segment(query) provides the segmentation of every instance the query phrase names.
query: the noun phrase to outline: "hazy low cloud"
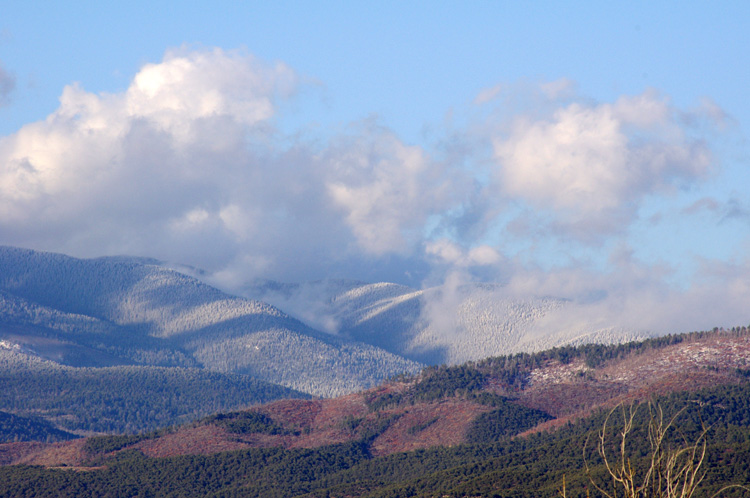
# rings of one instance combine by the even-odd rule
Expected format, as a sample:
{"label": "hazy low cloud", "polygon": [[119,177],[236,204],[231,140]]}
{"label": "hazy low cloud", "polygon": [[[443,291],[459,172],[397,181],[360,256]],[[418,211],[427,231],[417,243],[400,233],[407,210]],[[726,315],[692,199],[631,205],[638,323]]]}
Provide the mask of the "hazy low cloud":
{"label": "hazy low cloud", "polygon": [[746,223],[750,221],[750,206],[744,198],[741,199],[734,196],[722,199],[717,199],[710,197],[704,197],[697,200],[690,205],[682,209],[680,214],[686,216],[693,216],[708,215],[719,224],[727,223],[737,221]]}
{"label": "hazy low cloud", "polygon": [[373,126],[366,126],[358,136],[339,139],[323,156],[326,181],[326,191],[333,202],[341,210],[361,249],[367,253],[378,255],[411,252],[424,237],[423,228],[429,215],[442,212],[451,206],[451,201],[461,194],[461,187],[458,181],[450,182],[450,175],[445,169],[436,163],[418,146],[405,146],[393,133]]}
{"label": "hazy low cloud", "polygon": [[708,197],[703,197],[682,210],[682,214],[687,215],[692,215],[706,211],[709,212],[717,212],[720,208],[720,203],[715,199]]}
{"label": "hazy low cloud", "polygon": [[480,266],[493,266],[499,264],[502,260],[502,256],[493,248],[487,245],[480,245],[467,250],[448,239],[441,239],[426,243],[425,251],[427,255],[435,258],[436,262],[448,265],[452,268],[468,268]]}
{"label": "hazy low cloud", "polygon": [[518,275],[508,284],[508,291],[522,295],[526,292],[545,292],[549,295],[570,298],[570,303],[550,313],[536,325],[536,333],[541,336],[562,330],[593,330],[610,328],[655,333],[674,333],[710,329],[716,326],[746,325],[749,320],[747,304],[750,293],[750,260],[737,263],[715,262],[704,262],[691,284],[685,287],[667,285],[672,271],[666,267],[639,263],[627,257],[606,274],[578,268],[551,272],[527,272]]}
{"label": "hazy low cloud", "polygon": [[[499,85],[480,93],[473,104],[485,114],[430,148],[406,143],[374,118],[352,123],[328,138],[316,142],[280,132],[280,103],[296,97],[304,79],[286,64],[261,61],[245,51],[179,49],[168,51],[161,62],[144,65],[124,92],[95,94],[74,83],[63,89],[57,111],[0,139],[0,243],[92,256],[108,254],[145,255],[206,268],[217,282],[231,289],[258,276],[288,281],[338,277],[398,281],[415,285],[486,280],[507,283],[507,293],[564,297],[580,303],[582,314],[603,315],[615,298],[625,303],[623,311],[606,315],[624,320],[637,308],[661,302],[664,320],[631,324],[644,327],[664,325],[680,303],[711,302],[710,270],[696,275],[696,283],[686,291],[673,291],[665,282],[670,276],[636,262],[624,267],[617,258],[597,267],[573,256],[566,267],[535,260],[534,246],[544,239],[558,251],[623,244],[643,202],[688,187],[696,188],[715,171],[712,150],[700,130],[727,121],[722,110],[707,101],[689,112],[676,108],[667,96],[651,91],[602,103],[579,96],[571,80],[531,85],[527,95],[516,99],[513,86]],[[689,217],[716,208],[713,194],[698,195],[682,212]],[[1,99],[12,90],[13,78],[0,71]],[[747,298],[748,290],[735,278],[736,290]],[[734,300],[718,300],[717,306],[734,307]],[[746,263],[734,269],[747,275]]]}
{"label": "hazy low cloud", "polygon": [[736,198],[731,198],[726,202],[726,206],[722,217],[721,222],[725,222],[733,220],[740,220],[746,223],[750,222],[750,206],[745,199],[741,200]]}

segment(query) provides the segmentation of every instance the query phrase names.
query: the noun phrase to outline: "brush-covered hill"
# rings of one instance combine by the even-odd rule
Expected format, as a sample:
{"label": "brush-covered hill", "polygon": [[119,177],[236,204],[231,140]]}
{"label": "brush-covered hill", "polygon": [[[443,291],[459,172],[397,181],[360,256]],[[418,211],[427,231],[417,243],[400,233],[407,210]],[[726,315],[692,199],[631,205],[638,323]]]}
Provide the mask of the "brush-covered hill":
{"label": "brush-covered hill", "polygon": [[[750,482],[750,446],[750,335],[745,327],[731,331],[687,334],[615,346],[595,345],[559,348],[538,353],[498,357],[454,367],[430,367],[416,376],[394,380],[379,387],[333,399],[276,401],[244,411],[217,414],[170,430],[126,436],[103,436],[56,443],[10,443],[0,446],[0,461],[11,466],[0,469],[0,497],[55,490],[59,496],[95,496],[103,489],[115,494],[129,490],[151,496],[366,497],[557,496],[565,478],[569,495],[583,495],[591,477],[606,484],[604,471],[592,447],[587,457],[593,471],[586,474],[582,450],[594,440],[607,412],[615,406],[649,400],[659,405],[669,417],[677,413],[674,445],[697,440],[709,425],[703,496],[710,496],[725,484]],[[636,470],[649,447],[642,428],[649,418],[647,408],[640,408],[629,447]],[[618,410],[609,421],[614,432],[622,422]]]}
{"label": "brush-covered hill", "polygon": [[134,437],[139,450],[150,456],[171,456],[188,453],[208,454],[230,448],[272,447],[295,448],[312,448],[367,439],[369,451],[374,455],[383,455],[437,446],[494,441],[523,433],[536,432],[561,426],[624,402],[643,401],[659,396],[691,392],[710,387],[750,385],[750,334],[746,330],[694,333],[610,346],[597,345],[557,348],[537,353],[497,357],[458,366],[428,367],[418,375],[400,377],[374,388],[332,399],[284,400],[274,401],[242,411],[220,414],[166,432]]}

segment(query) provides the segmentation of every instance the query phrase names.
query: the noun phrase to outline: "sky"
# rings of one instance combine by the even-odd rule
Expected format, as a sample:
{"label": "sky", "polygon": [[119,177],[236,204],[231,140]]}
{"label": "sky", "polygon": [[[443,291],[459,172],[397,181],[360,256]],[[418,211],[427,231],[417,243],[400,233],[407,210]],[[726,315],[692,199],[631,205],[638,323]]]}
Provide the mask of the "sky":
{"label": "sky", "polygon": [[397,282],[418,288],[495,281],[510,297],[549,296],[571,300],[572,319],[666,333],[750,324],[750,158],[748,147],[750,68],[750,5],[746,2],[311,2],[48,2],[43,6],[5,0],[0,18],[0,244],[92,257],[121,254],[152,257],[205,269],[216,284],[230,290],[258,278],[292,282],[334,278]]}

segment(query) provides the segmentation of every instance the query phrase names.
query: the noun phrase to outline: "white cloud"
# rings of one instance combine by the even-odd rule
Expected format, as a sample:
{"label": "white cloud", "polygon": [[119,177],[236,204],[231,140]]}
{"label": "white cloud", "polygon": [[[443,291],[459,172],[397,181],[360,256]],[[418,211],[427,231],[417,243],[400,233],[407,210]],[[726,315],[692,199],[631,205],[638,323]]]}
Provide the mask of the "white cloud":
{"label": "white cloud", "polygon": [[[208,151],[232,155],[242,144],[241,125],[253,125],[270,118],[273,113],[272,99],[278,90],[290,91],[294,73],[282,66],[266,68],[251,56],[237,52],[216,51],[186,53],[168,52],[162,63],[147,65],[137,74],[127,92],[120,94],[91,94],[74,84],[63,89],[59,109],[45,121],[27,125],[14,135],[3,139],[0,145],[5,167],[0,178],[3,197],[33,199],[43,194],[52,195],[81,191],[88,184],[99,188],[109,179],[131,174],[140,161],[161,161],[158,174],[174,174],[173,181],[197,180],[210,174],[200,157],[194,158],[186,155]],[[228,142],[226,135],[236,139]]]}
{"label": "white cloud", "polygon": [[291,69],[280,63],[273,65],[262,63],[249,54],[227,53],[221,50],[188,52],[184,50],[168,51],[161,63],[145,65],[135,77],[125,96],[127,114],[147,119],[182,140],[197,139],[190,135],[193,123],[203,118],[225,116],[245,125],[253,125],[267,120],[274,115],[273,99],[277,94],[289,95],[297,85],[297,77]]}
{"label": "white cloud", "polygon": [[457,268],[467,268],[479,266],[487,266],[496,265],[502,261],[502,256],[493,248],[487,245],[480,245],[467,250],[461,247],[453,241],[446,239],[439,239],[439,240],[427,242],[425,246],[426,255],[436,258],[438,262],[450,265]]}
{"label": "white cloud", "polygon": [[74,84],[63,89],[59,108],[45,120],[27,125],[12,135],[0,138],[0,225],[5,243],[66,252],[82,256],[121,253],[142,254],[249,276],[259,273],[278,278],[300,272],[322,272],[338,263],[358,267],[360,259],[398,254],[408,258],[421,246],[423,224],[429,215],[444,208],[450,195],[446,170],[419,147],[405,145],[393,133],[370,120],[351,127],[349,134],[322,145],[304,143],[293,137],[280,137],[273,123],[277,102],[294,94],[299,77],[284,64],[267,64],[240,50],[168,51],[161,62],[143,66],[124,93],[93,94]]}
{"label": "white cloud", "polygon": [[438,164],[434,163],[420,147],[405,145],[390,132],[367,126],[360,134],[352,139],[344,139],[329,150],[325,158],[328,170],[326,184],[327,191],[333,201],[344,213],[346,222],[354,234],[361,249],[371,254],[402,253],[412,251],[423,236],[422,230],[428,216],[432,213],[445,210],[451,198],[460,189],[459,185],[449,185],[446,173]]}
{"label": "white cloud", "polygon": [[661,334],[686,332],[694,330],[708,330],[714,327],[729,327],[748,324],[747,300],[750,290],[747,277],[750,273],[749,262],[731,263],[713,261],[706,264],[684,288],[669,286],[664,279],[671,273],[668,268],[633,262],[604,274],[577,269],[547,274],[527,275],[511,282],[510,287],[520,286],[526,289],[545,290],[556,296],[567,295],[573,299],[568,305],[550,314],[539,325],[538,334],[544,334],[566,329],[592,330],[613,327],[629,330]]}
{"label": "white cloud", "polygon": [[576,85],[571,79],[563,78],[558,80],[541,83],[539,86],[539,90],[544,97],[552,101],[558,101],[575,97]]}
{"label": "white cloud", "polygon": [[185,256],[184,237],[192,232],[197,246],[208,245],[196,239],[208,231],[219,237],[212,244],[232,243],[240,218],[251,219],[241,213],[230,220],[226,215],[235,205],[253,206],[253,191],[262,189],[255,182],[265,176],[259,156],[272,149],[252,150],[246,144],[254,135],[259,143],[266,143],[266,122],[274,116],[274,100],[293,93],[296,77],[293,71],[281,64],[268,65],[243,52],[216,49],[203,51],[168,51],[161,63],[145,65],[125,92],[116,94],[93,94],[74,84],[63,89],[59,108],[44,121],[28,124],[14,134],[0,139],[0,218],[4,233],[14,235],[7,243],[54,248],[88,256],[113,251],[159,252],[156,256],[167,257],[172,249]]}
{"label": "white cloud", "polygon": [[667,191],[683,184],[689,184],[709,173],[711,165],[711,156],[705,144],[691,137],[681,124],[679,114],[666,99],[652,91],[641,95],[620,97],[615,103],[596,104],[573,102],[556,107],[551,114],[541,117],[515,116],[508,132],[493,137],[494,158],[497,164],[497,186],[508,196],[524,200],[536,208],[549,211],[561,225],[576,226],[590,232],[608,233],[616,230],[633,218],[643,196]]}
{"label": "white cloud", "polygon": [[445,262],[451,264],[459,264],[465,257],[464,251],[458,245],[451,241],[446,239],[441,239],[433,242],[429,242],[426,246],[426,254],[437,257],[441,262]]}

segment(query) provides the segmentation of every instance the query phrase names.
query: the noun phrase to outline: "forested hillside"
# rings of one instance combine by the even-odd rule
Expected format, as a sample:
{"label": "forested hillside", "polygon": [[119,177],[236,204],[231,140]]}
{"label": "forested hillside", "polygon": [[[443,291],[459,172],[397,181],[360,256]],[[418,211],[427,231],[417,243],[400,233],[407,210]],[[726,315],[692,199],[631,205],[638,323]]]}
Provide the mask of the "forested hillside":
{"label": "forested hillside", "polygon": [[24,417],[0,411],[0,443],[26,441],[40,441],[49,442],[67,440],[76,438],[76,435],[60,430],[55,427],[48,421],[34,417]]}
{"label": "forested hillside", "polygon": [[[504,437],[449,447],[443,446],[381,456],[374,455],[371,449],[374,432],[355,441],[308,449],[257,448],[202,455],[193,455],[153,458],[136,449],[126,449],[129,443],[146,443],[114,437],[99,438],[84,448],[88,460],[78,464],[89,466],[85,472],[62,468],[52,469],[19,465],[0,468],[0,496],[103,496],[262,497],[494,497],[557,497],[564,486],[568,496],[600,496],[590,484],[611,485],[594,444],[603,425],[608,411],[601,411],[557,430],[519,438]],[[745,384],[706,389],[697,392],[672,394],[652,400],[669,416],[678,415],[667,440],[673,449],[701,439],[703,427],[708,426],[706,456],[701,468],[707,474],[694,497],[709,497],[725,485],[750,483],[750,452],[749,385]],[[644,431],[650,418],[647,406],[639,406],[626,448],[626,454],[636,474],[643,472],[651,449]],[[616,438],[628,409],[628,405],[610,415],[608,436]],[[251,420],[252,430],[268,432],[268,420]],[[748,492],[739,487],[723,492],[722,496],[748,496]]]}
{"label": "forested hillside", "polygon": [[[217,415],[193,425],[184,425],[172,432],[140,443],[139,449],[152,457],[196,452],[205,453],[255,447],[313,448],[368,438],[369,451],[376,456],[436,446],[495,441],[515,435],[549,430],[589,416],[593,411],[666,394],[688,392],[707,387],[746,385],[750,376],[750,334],[745,326],[730,330],[683,334],[618,345],[588,345],[492,358],[459,366],[428,367],[417,375],[401,375],[376,388],[333,399],[281,400],[251,407],[249,411]],[[46,362],[51,377],[38,383],[32,375],[7,379],[16,394],[10,391],[4,400],[29,413],[44,413],[73,430],[92,423],[101,430],[130,431],[138,424],[150,423],[153,428],[200,415],[200,409],[223,410],[226,402],[251,404],[262,400],[247,397],[248,392],[265,392],[271,398],[279,395],[266,385],[249,388],[236,382],[247,377],[206,377],[207,371],[195,370],[186,372],[168,368],[120,366],[107,369],[75,369]],[[26,461],[66,463],[43,447]],[[13,370],[24,374],[25,362],[42,362],[15,352]],[[130,376],[160,402],[151,402],[127,385]],[[178,387],[187,378],[202,394],[196,398]],[[99,376],[83,377],[84,372],[106,373],[106,385],[96,383]],[[179,411],[179,406],[192,406],[196,409],[188,415]],[[52,386],[51,393],[39,394],[43,385]],[[65,393],[60,402],[53,394]],[[76,387],[67,392],[65,385]]]}

